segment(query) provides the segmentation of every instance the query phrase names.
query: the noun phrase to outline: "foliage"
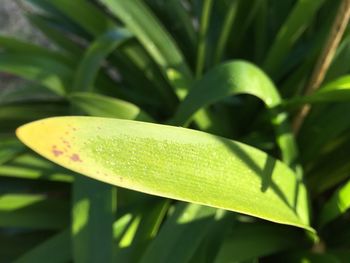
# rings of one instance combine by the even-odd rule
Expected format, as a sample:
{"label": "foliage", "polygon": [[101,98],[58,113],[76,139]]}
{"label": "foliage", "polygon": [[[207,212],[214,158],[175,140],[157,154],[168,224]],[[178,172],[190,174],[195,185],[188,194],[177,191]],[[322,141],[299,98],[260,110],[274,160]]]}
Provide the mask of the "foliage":
{"label": "foliage", "polygon": [[[231,0],[127,0],[25,0],[36,7],[35,11],[26,13],[28,20],[56,46],[52,49],[0,35],[0,71],[23,78],[27,85],[0,96],[0,190],[0,261],[29,262],[90,262],[216,262],[346,262],[350,256],[349,209],[349,180],[350,118],[346,115],[350,110],[350,36],[347,29],[320,88],[311,94],[303,94],[325,47],[341,1],[327,0]],[[292,131],[291,121],[299,116],[298,109],[307,103],[313,106],[298,133]]]}

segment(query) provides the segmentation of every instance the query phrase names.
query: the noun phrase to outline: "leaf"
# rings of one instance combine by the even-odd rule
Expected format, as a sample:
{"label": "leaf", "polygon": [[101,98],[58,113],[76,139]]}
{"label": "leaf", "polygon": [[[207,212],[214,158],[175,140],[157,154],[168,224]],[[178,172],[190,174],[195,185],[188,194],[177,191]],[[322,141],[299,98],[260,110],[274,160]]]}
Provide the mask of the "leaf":
{"label": "leaf", "polygon": [[206,63],[206,59],[207,51],[206,53],[207,45],[207,39],[208,29],[211,13],[213,4],[213,0],[204,0],[203,3],[201,13],[200,22],[198,32],[198,42],[197,53],[196,72],[196,76],[197,78],[201,77],[203,71]]}
{"label": "leaf", "polygon": [[200,80],[194,86],[184,100],[179,106],[173,120],[174,124],[187,124],[193,116],[196,111],[203,107],[206,107],[215,102],[229,96],[243,94],[249,94],[258,97],[265,103],[267,107],[272,108],[278,105],[281,101],[281,99],[276,88],[269,78],[256,66],[248,62],[241,60],[236,60],[219,65],[211,70]]}
{"label": "leaf", "polygon": [[226,47],[227,46],[230,33],[232,31],[232,27],[235,21],[237,11],[239,4],[240,0],[235,0],[237,1],[232,1],[228,3],[226,2],[221,3],[225,9],[224,18],[220,32],[217,42],[215,46],[214,58],[213,59],[214,64],[216,64],[220,63],[223,57]]}
{"label": "leaf", "polygon": [[63,64],[65,64],[68,66],[73,66],[74,64],[74,60],[70,59],[69,57],[62,54],[58,52],[55,52],[48,49],[43,48],[43,47],[28,43],[17,39],[4,36],[0,35],[0,48],[12,53],[19,54],[27,55],[30,54],[45,57],[47,57],[51,59],[56,60]]}
{"label": "leaf", "polygon": [[0,53],[0,71],[13,74],[29,80],[37,82],[50,89],[59,95],[64,95],[69,88],[72,75],[71,69],[65,65],[60,63],[52,58],[42,56],[40,57],[34,54],[26,54]]}
{"label": "leaf", "polygon": [[56,200],[52,198],[48,198],[43,195],[19,194],[8,194],[0,196],[0,227],[32,228],[37,229],[58,229],[68,225],[68,218],[69,210],[66,202],[61,200]]}
{"label": "leaf", "polygon": [[342,133],[346,133],[346,131],[350,129],[350,119],[344,112],[350,112],[350,103],[335,103],[337,104],[325,105],[322,108],[318,107],[314,109],[305,121],[305,123],[302,128],[299,137],[299,143],[302,147],[301,156],[305,163],[306,162],[311,160],[317,155],[319,155],[320,151],[325,144],[330,143],[335,139],[340,137]]}
{"label": "leaf", "polygon": [[292,253],[288,253],[279,255],[274,258],[276,261],[274,262],[280,262],[282,261],[288,263],[302,262],[303,263],[342,263],[336,256],[330,253],[313,253],[309,251],[295,251]]}
{"label": "leaf", "polygon": [[[210,71],[200,80],[196,83],[182,103],[181,102],[171,123],[175,125],[187,125],[196,112],[200,109],[208,106],[213,103],[232,95],[249,94],[257,97],[263,101],[268,109],[272,109],[281,103],[281,98],[276,88],[269,78],[258,68],[254,65],[248,62],[239,60],[238,60],[219,65]],[[275,112],[271,111],[272,114],[271,121],[275,128],[277,135],[277,140],[281,150],[284,161],[293,167],[297,167],[297,150],[293,135],[287,122],[287,117],[285,113]]]}
{"label": "leaf", "polygon": [[316,1],[312,0],[298,0],[289,14],[285,21],[280,28],[279,31],[272,44],[265,59],[263,68],[267,71],[270,75],[275,76],[278,74],[282,64],[288,54],[293,46],[297,41],[308,26],[319,9],[323,4],[325,0],[320,0]]}
{"label": "leaf", "polygon": [[[192,73],[188,67],[182,54],[172,38],[168,33],[161,25],[157,19],[142,1],[132,0],[128,1],[120,0],[102,0],[101,2],[107,6],[113,14],[117,16],[144,46],[144,47],[160,67],[162,70],[165,77],[167,70],[174,69],[181,73],[182,78],[190,85],[190,81],[192,77]],[[176,93],[180,96],[182,96],[182,91],[175,87],[174,88]],[[189,89],[189,85],[188,85],[184,88]]]}
{"label": "leaf", "polygon": [[13,132],[18,126],[28,122],[43,118],[54,116],[60,116],[68,114],[67,107],[66,109],[65,104],[52,102],[40,102],[26,103],[22,102],[20,103],[13,103],[6,105],[0,105],[0,120],[1,124],[0,128],[0,132]]}
{"label": "leaf", "polygon": [[293,229],[282,226],[277,226],[268,224],[254,223],[240,223],[233,226],[232,235],[228,237],[224,240],[215,260],[215,263],[240,262],[272,254],[297,247],[303,240],[301,233]]}
{"label": "leaf", "polygon": [[350,164],[348,161],[348,155],[350,144],[350,138],[347,131],[344,139],[344,135],[336,137],[327,144],[321,148],[319,148],[313,156],[313,160],[311,168],[306,177],[306,182],[312,195],[317,195],[327,190],[332,188],[349,179],[349,174]]}
{"label": "leaf", "polygon": [[0,167],[6,162],[10,160],[23,151],[24,149],[23,145],[15,138],[1,138],[0,145]]}
{"label": "leaf", "polygon": [[13,159],[5,164],[0,166],[0,176],[6,177],[10,177],[35,180],[46,180],[53,181],[64,182],[68,183],[73,181],[72,176],[68,172],[68,171],[36,155],[27,153],[24,153]]}
{"label": "leaf", "polygon": [[99,37],[89,46],[79,64],[75,74],[73,85],[73,91],[92,91],[94,84],[98,71],[102,65],[102,63],[105,59],[116,47],[120,45],[131,37],[131,34],[126,30],[121,28],[108,31],[103,34]]}
{"label": "leaf", "polygon": [[69,228],[63,231],[51,237],[19,257],[14,263],[33,263],[46,262],[49,258],[51,263],[58,263],[71,261],[72,257],[71,250],[71,244]]}
{"label": "leaf", "polygon": [[112,118],[129,119],[133,119],[143,121],[152,121],[152,118],[148,116],[149,115],[133,104],[125,101],[110,97],[91,93],[85,93],[81,92],[79,93],[73,93],[70,95],[70,99],[73,105],[78,109],[91,116],[107,117]]}
{"label": "leaf", "polygon": [[[211,206],[244,213],[266,219],[275,222],[297,226],[312,230],[308,223],[307,200],[305,187],[296,178],[293,172],[282,163],[265,154],[259,150],[243,144],[205,133],[187,129],[125,120],[84,117],[62,117],[42,120],[25,125],[18,129],[17,134],[21,141],[45,157],[65,167],[93,178],[119,186],[147,193]],[[46,140],[40,140],[44,135]]]}
{"label": "leaf", "polygon": [[188,262],[199,246],[209,227],[215,222],[214,217],[217,210],[212,208],[193,204],[180,203],[176,205],[174,213],[167,220],[164,224],[159,233],[147,249],[140,262],[143,263],[152,262],[156,263],[169,262],[175,263],[180,262]]}
{"label": "leaf", "polygon": [[350,75],[346,75],[339,78],[328,83],[309,96],[296,97],[288,101],[288,100],[284,102],[284,105],[289,107],[291,106],[293,107],[308,103],[326,103],[333,102],[350,101]]}
{"label": "leaf", "polygon": [[[112,225],[114,220],[116,209],[116,188],[102,182],[97,181],[93,181],[89,178],[77,175],[73,184],[72,231],[72,236],[73,254],[74,262],[97,262],[101,260],[101,262],[113,262],[113,242],[113,236]],[[98,235],[99,239],[96,238]]]}
{"label": "leaf", "polygon": [[8,89],[4,92],[0,94],[0,107],[3,105],[9,105],[21,102],[22,103],[31,102],[50,101],[58,101],[62,100],[62,97],[56,94],[49,89],[48,89],[43,86],[38,85],[37,83],[33,83],[29,82],[22,85],[16,85],[16,88],[12,89]]}
{"label": "leaf", "polygon": [[44,5],[54,12],[52,13],[58,12],[66,17],[73,21],[85,30],[92,36],[97,36],[106,31],[115,27],[116,23],[110,18],[106,15],[100,10],[95,7],[92,3],[84,0],[77,0],[73,1],[67,0],[49,0],[51,1],[43,0],[29,0],[40,6]]}
{"label": "leaf", "polygon": [[195,51],[196,47],[197,35],[194,28],[192,20],[192,14],[186,9],[185,5],[177,0],[146,0],[145,2],[150,6],[157,16],[161,21],[164,26],[172,35],[183,52],[186,56],[187,60],[187,63],[194,64],[195,58]]}
{"label": "leaf", "polygon": [[128,228],[126,229],[124,234],[119,243],[117,251],[116,260],[119,262],[139,262],[140,258],[145,250],[147,249],[149,243],[157,236],[158,232],[164,218],[167,213],[170,203],[169,199],[161,199],[156,202],[146,203],[141,207],[141,211],[137,211],[135,216]]}
{"label": "leaf", "polygon": [[348,181],[348,182],[342,185],[332,196],[325,204],[322,209],[319,216],[319,223],[321,227],[338,217],[346,212],[350,207],[350,181]]}
{"label": "leaf", "polygon": [[66,52],[69,53],[70,57],[75,58],[79,58],[83,51],[74,41],[70,39],[64,31],[57,26],[56,26],[51,22],[49,17],[41,15],[35,14],[27,14],[27,17],[30,23],[38,29],[53,42],[60,48]]}

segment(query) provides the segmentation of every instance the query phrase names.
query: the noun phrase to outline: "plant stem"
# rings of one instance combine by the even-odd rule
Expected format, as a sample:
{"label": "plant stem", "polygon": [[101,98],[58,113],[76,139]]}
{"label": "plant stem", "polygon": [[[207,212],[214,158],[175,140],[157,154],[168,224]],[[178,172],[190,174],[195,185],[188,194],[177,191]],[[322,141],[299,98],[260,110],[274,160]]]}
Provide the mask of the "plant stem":
{"label": "plant stem", "polygon": [[[311,77],[309,82],[305,90],[304,94],[309,95],[316,91],[320,86],[323,81],[326,74],[332,61],[336,51],[338,47],[350,18],[350,0],[343,0],[340,4],[335,18],[327,40],[323,50],[318,60]],[[293,130],[296,135],[299,132],[300,128],[311,109],[311,104],[305,104],[296,115],[293,122]]]}

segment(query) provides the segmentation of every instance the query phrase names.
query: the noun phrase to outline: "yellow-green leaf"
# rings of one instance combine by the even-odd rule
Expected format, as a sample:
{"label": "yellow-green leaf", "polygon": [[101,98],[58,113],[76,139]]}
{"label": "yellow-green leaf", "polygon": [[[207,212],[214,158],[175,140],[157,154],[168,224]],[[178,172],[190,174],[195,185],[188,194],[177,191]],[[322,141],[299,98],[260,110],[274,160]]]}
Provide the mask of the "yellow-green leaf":
{"label": "yellow-green leaf", "polygon": [[258,217],[275,222],[301,227],[313,231],[308,222],[307,194],[304,185],[299,182],[293,172],[284,164],[259,150],[244,144],[190,129],[125,120],[88,117],[57,117],[37,121],[20,127],[17,132],[18,137],[28,146],[47,158],[67,168],[104,182],[146,193],[230,210]]}

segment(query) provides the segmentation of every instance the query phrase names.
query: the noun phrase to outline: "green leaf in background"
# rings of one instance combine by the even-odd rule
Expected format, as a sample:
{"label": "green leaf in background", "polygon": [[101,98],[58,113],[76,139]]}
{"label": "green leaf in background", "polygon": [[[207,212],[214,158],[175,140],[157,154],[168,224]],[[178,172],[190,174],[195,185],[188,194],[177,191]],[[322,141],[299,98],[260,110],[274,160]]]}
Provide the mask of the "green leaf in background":
{"label": "green leaf in background", "polygon": [[39,57],[46,57],[60,62],[69,66],[73,66],[75,62],[76,61],[72,60],[69,56],[62,55],[61,53],[52,51],[43,47],[25,42],[21,40],[16,39],[0,35],[0,50],[3,49],[7,52],[9,52],[18,54],[29,55],[27,54],[35,55]]}
{"label": "green leaf in background", "polygon": [[284,105],[289,106],[287,107],[299,106],[306,103],[326,103],[333,102],[350,101],[350,75],[346,75],[339,78],[328,83],[316,91],[312,94],[308,96],[296,97],[290,100],[285,101]]}
{"label": "green leaf in background", "polygon": [[[173,213],[163,226],[157,237],[149,246],[145,252],[140,262],[143,263],[152,262],[156,263],[167,262],[171,263],[182,262],[188,262],[199,246],[204,237],[207,233],[207,229],[215,222],[214,217],[218,210],[210,207],[201,206],[196,204],[179,203],[176,207]],[[178,255],[175,258],[174,255]]]}
{"label": "green leaf in background", "polygon": [[64,95],[68,89],[72,76],[72,70],[68,67],[58,61],[48,57],[40,57],[34,54],[6,53],[0,53],[0,71],[10,73],[32,81],[34,81],[50,89],[54,92],[59,95]]}
{"label": "green leaf in background", "polygon": [[1,138],[0,145],[0,166],[13,158],[24,150],[23,145],[15,138]]}
{"label": "green leaf in background", "polygon": [[276,88],[272,82],[264,72],[250,62],[239,60],[227,62],[216,67],[209,72],[200,80],[196,83],[184,100],[179,106],[173,120],[174,124],[187,124],[193,116],[200,108],[205,107],[213,103],[229,96],[243,94],[249,94],[260,98],[270,109],[281,103],[281,99]]}
{"label": "green leaf in background", "polygon": [[59,26],[55,26],[52,22],[49,17],[43,15],[35,14],[27,14],[27,17],[31,24],[38,29],[61,49],[66,53],[72,58],[79,58],[83,50],[72,40],[68,36],[64,30],[60,29]]}
{"label": "green leaf in background", "polygon": [[18,194],[2,194],[0,197],[0,227],[12,227],[42,229],[59,229],[67,226],[69,222],[69,209],[65,201],[53,198],[48,198],[44,195]]}
{"label": "green leaf in background", "polygon": [[120,28],[122,29],[115,29],[108,31],[100,36],[89,46],[79,64],[77,71],[76,70],[73,86],[73,90],[78,91],[93,91],[93,84],[95,81],[98,71],[106,57],[110,53],[119,45],[129,39],[132,35],[127,30]]}
{"label": "green leaf in background", "polygon": [[72,260],[70,232],[66,229],[43,242],[23,255],[18,258],[14,263],[34,263],[47,262],[48,260],[53,263],[57,263],[68,262]]}
{"label": "green leaf in background", "polygon": [[222,245],[215,260],[215,263],[240,262],[276,253],[287,249],[291,249],[291,247],[297,247],[302,243],[303,239],[301,233],[293,229],[287,228],[284,226],[279,226],[257,223],[252,223],[244,224],[240,223],[233,226],[232,235],[228,237],[224,240]]}
{"label": "green leaf in background", "polygon": [[282,67],[281,66],[292,47],[312,21],[319,8],[323,5],[324,0],[298,0],[289,14],[285,21],[282,25],[267,54],[263,67],[267,72],[273,76],[277,75]]}
{"label": "green leaf in background", "polygon": [[152,121],[152,118],[135,105],[131,103],[121,100],[114,98],[96,94],[79,92],[80,93],[73,93],[69,96],[72,103],[76,108],[85,113],[91,116],[115,118],[145,121]]}
{"label": "green leaf in background", "polygon": [[[270,157],[261,151],[246,145],[219,137],[196,131],[182,128],[131,121],[101,118],[81,117],[62,117],[38,121],[24,126],[18,130],[17,134],[24,143],[47,158],[63,166],[86,175],[112,184],[147,193],[216,207],[239,212],[259,217],[276,222],[302,227],[312,231],[308,223],[308,214],[306,190],[293,173],[286,165]],[[45,135],[46,140],[40,140]]]}
{"label": "green leaf in background", "polygon": [[73,21],[91,35],[96,36],[111,29],[115,28],[116,24],[112,19],[107,16],[92,3],[88,1],[82,0],[77,0],[73,1],[69,0],[28,0],[31,2],[44,9],[49,9],[53,14],[57,15],[57,13],[64,17],[68,18],[69,20]]}
{"label": "green leaf in background", "polygon": [[[200,80],[196,83],[184,100],[179,106],[171,123],[175,125],[187,125],[191,119],[198,110],[220,100],[230,96],[244,94],[249,94],[257,97],[263,101],[268,109],[272,109],[277,106],[282,102],[278,91],[272,82],[264,72],[254,65],[246,61],[238,60],[219,65],[210,71]],[[271,121],[275,128],[277,135],[277,141],[280,147],[284,161],[292,167],[298,167],[297,162],[298,153],[293,135],[287,122],[287,117],[285,113],[278,113],[271,111],[273,114]]]}
{"label": "green leaf in background", "polygon": [[[92,181],[90,178],[84,178],[77,174],[73,186],[73,204],[72,211],[73,215],[72,230],[73,254],[74,262],[97,262],[101,260],[101,262],[113,262],[112,244],[113,238],[112,224],[116,211],[116,190],[115,188],[101,182]],[[95,237],[100,237],[100,240]]]}
{"label": "green leaf in background", "polygon": [[350,207],[350,181],[348,181],[348,182],[340,187],[326,203],[320,213],[319,218],[319,223],[321,227],[333,220],[337,217],[345,213]]}
{"label": "green leaf in background", "polygon": [[154,238],[158,239],[158,232],[167,213],[170,204],[170,200],[166,199],[159,199],[157,198],[156,202],[148,202],[143,205],[136,211],[135,216],[127,228],[125,228],[123,236],[121,236],[116,253],[116,260],[119,262],[139,262],[144,252],[148,248],[149,242],[150,244]]}
{"label": "green leaf in background", "polygon": [[[188,85],[180,88],[188,89],[190,88],[189,84],[192,77],[192,74],[186,63],[185,59],[174,41],[165,29],[161,25],[157,19],[142,1],[132,0],[128,1],[120,0],[102,0],[101,2],[107,6],[111,11],[114,14],[118,17],[143,45],[145,48],[161,68],[165,76],[168,69],[174,69],[179,72]],[[183,97],[185,91],[176,87],[174,87],[176,93],[181,97]]]}

